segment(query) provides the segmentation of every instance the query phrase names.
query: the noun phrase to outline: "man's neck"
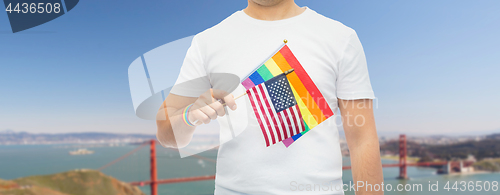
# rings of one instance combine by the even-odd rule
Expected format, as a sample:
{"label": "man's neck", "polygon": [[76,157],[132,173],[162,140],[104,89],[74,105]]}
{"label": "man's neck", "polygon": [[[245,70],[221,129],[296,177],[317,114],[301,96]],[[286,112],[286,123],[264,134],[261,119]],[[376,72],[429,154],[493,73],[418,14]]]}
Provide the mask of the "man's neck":
{"label": "man's neck", "polygon": [[248,0],[248,7],[243,10],[246,14],[255,19],[272,21],[275,20],[280,20],[293,17],[298,15],[304,12],[306,8],[302,8],[295,4],[294,0],[285,0],[278,4],[273,6],[263,6],[256,3],[251,0]]}

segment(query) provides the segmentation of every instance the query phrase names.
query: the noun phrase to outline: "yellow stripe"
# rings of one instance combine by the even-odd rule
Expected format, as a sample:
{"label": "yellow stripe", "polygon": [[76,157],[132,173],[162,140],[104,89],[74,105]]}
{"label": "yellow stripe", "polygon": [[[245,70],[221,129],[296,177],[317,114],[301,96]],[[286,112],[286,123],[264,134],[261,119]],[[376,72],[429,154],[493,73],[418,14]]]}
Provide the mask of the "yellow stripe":
{"label": "yellow stripe", "polygon": [[270,58],[266,63],[265,61],[265,65],[274,77],[275,76],[276,76],[282,73],[283,73],[283,72],[272,58]]}
{"label": "yellow stripe", "polygon": [[[300,99],[302,100],[304,99],[308,102],[304,102],[304,103],[312,115],[313,116],[317,117],[317,121],[320,123],[326,119],[326,118],[319,107],[314,100],[307,89],[301,81],[297,74],[293,72],[289,74],[288,73],[287,77],[291,86],[297,90],[297,94],[296,99]],[[286,60],[279,51],[272,58],[274,61],[282,71],[285,71],[291,69],[291,67]]]}
{"label": "yellow stripe", "polygon": [[318,123],[307,107],[302,100],[292,85],[290,85],[299,108],[303,119],[307,124],[309,128],[310,129],[311,129],[318,125]]}

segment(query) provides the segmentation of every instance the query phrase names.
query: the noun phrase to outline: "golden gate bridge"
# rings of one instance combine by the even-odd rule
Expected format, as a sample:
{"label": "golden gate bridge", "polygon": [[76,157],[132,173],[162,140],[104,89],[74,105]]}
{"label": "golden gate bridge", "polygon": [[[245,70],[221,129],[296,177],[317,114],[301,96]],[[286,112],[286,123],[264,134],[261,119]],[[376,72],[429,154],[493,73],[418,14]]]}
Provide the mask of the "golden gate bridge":
{"label": "golden gate bridge", "polygon": [[[214,180],[216,175],[206,175],[202,176],[186,177],[162,179],[158,179],[157,174],[157,160],[156,149],[157,141],[153,139],[142,144],[136,148],[122,156],[103,166],[98,169],[100,171],[122,160],[135,153],[144,147],[149,145],[150,149],[149,159],[150,161],[150,176],[149,180],[143,181],[138,181],[130,182],[131,185],[139,186],[150,185],[151,191],[151,195],[158,195],[158,185],[165,184],[179,183],[188,182],[208,180]],[[391,164],[382,164],[383,168],[392,167],[399,167],[399,174],[398,179],[408,179],[407,171],[407,167],[411,166],[432,167],[442,166],[447,170],[443,172],[445,173],[460,172],[464,166],[470,166],[472,162],[454,161],[424,162],[414,163],[416,162],[409,163],[407,160],[407,142],[406,135],[402,134],[399,137],[399,162]],[[216,160],[197,155],[192,155],[193,157],[213,162],[216,162]],[[352,166],[343,166],[342,170],[350,170]]]}

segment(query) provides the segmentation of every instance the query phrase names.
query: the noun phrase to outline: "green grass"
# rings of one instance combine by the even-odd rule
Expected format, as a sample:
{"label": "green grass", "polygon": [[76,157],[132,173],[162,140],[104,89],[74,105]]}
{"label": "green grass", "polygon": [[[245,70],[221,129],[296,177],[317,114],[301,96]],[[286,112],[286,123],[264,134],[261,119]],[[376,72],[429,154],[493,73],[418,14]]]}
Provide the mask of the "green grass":
{"label": "green grass", "polygon": [[20,186],[29,186],[28,190],[17,189],[1,190],[0,188],[0,194],[41,194],[36,191],[57,191],[65,194],[80,195],[100,195],[104,194],[109,195],[117,194],[136,195],[134,194],[141,195],[143,194],[138,188],[122,182],[116,179],[94,170],[77,170],[73,171],[65,172],[50,175],[32,176],[16,179],[12,181],[16,183]]}
{"label": "green grass", "polygon": [[473,164],[474,168],[477,170],[488,171],[495,172],[499,172],[500,170],[500,158],[496,158],[498,159],[487,159],[479,161]]}

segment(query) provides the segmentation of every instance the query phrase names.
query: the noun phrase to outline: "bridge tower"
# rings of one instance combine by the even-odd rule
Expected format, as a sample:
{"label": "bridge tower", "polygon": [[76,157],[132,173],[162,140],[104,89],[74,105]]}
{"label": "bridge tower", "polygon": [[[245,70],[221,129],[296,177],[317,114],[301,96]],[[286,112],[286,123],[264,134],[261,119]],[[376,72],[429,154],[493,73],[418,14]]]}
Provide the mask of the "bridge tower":
{"label": "bridge tower", "polygon": [[151,195],[158,195],[157,186],[158,185],[157,180],[157,173],[156,154],[156,150],[155,145],[156,147],[156,142],[153,138],[151,141],[150,139],[150,175],[151,185],[150,183],[151,191]]}
{"label": "bridge tower", "polygon": [[400,172],[398,178],[399,179],[408,179],[407,172],[407,147],[406,136],[405,134],[401,134],[399,138],[399,164]]}

